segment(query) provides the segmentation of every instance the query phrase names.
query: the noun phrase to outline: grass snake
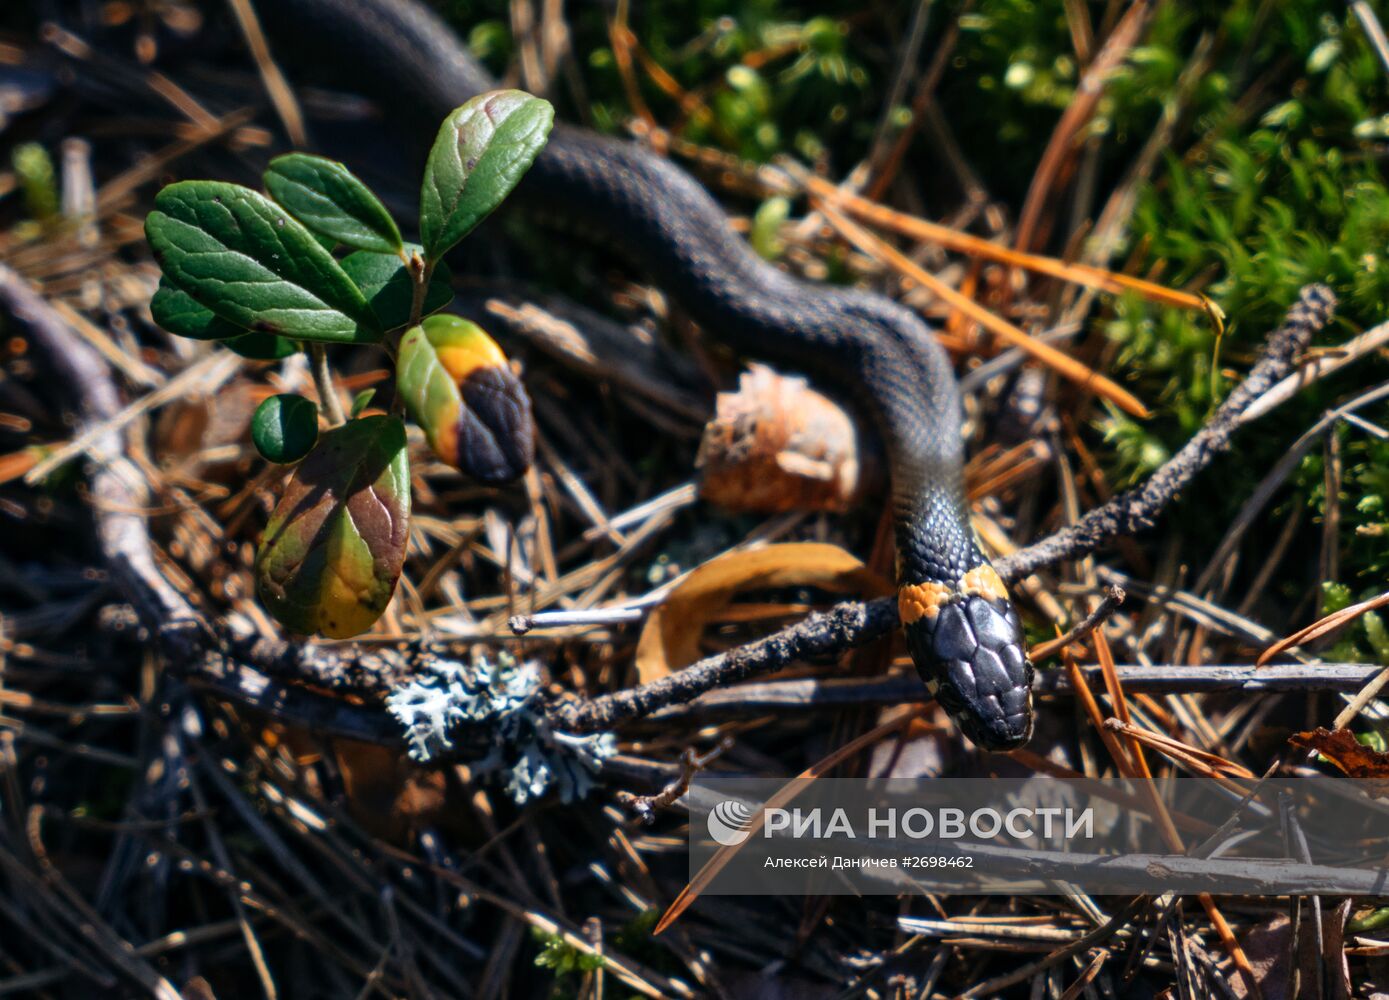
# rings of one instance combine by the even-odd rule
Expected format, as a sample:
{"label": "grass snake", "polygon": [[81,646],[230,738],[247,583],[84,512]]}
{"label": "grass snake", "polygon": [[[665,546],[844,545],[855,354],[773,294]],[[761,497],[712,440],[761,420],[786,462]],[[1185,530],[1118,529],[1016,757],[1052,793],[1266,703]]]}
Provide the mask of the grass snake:
{"label": "grass snake", "polygon": [[[964,496],[962,406],[952,365],[923,319],[877,293],[801,281],[759,257],[731,227],[718,203],[680,167],[634,143],[560,124],[514,196],[524,207],[562,218],[571,226],[623,251],[709,335],[748,355],[774,360],[837,385],[875,421],[888,457],[897,557],[899,610],[912,660],[929,690],[976,746],[1001,751],[1024,745],[1032,732],[1031,678],[1020,622],[1005,587],[974,540]],[[387,115],[428,139],[446,114],[469,97],[497,86],[438,15],[413,0],[274,0],[259,7],[277,54],[334,71],[338,81],[380,102]]]}

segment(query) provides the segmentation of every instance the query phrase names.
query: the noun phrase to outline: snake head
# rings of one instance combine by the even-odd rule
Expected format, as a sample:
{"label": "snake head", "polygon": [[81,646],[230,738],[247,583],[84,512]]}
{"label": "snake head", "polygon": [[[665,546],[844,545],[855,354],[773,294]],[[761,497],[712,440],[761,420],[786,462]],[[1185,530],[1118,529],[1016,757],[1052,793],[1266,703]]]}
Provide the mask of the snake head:
{"label": "snake head", "polygon": [[955,720],[969,740],[982,749],[1000,752],[1019,748],[1029,741],[1033,727],[1031,696],[1033,668],[1026,655],[1020,620],[998,575],[986,565],[972,571],[954,585],[929,583],[904,585],[899,591],[899,607],[911,657],[928,690]]}

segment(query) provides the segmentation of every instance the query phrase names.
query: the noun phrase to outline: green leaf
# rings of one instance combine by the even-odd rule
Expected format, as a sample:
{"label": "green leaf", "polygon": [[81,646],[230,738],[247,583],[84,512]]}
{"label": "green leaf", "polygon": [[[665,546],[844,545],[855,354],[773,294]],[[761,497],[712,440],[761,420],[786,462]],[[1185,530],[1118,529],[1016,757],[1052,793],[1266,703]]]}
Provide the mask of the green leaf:
{"label": "green leaf", "polygon": [[[374,311],[383,329],[393,329],[409,324],[413,291],[413,279],[408,269],[398,256],[358,251],[347,256],[341,262],[342,268],[359,287]],[[448,305],[452,301],[451,274],[442,262],[436,266],[427,290],[422,315],[426,315]],[[412,244],[406,244],[406,253],[420,249]]]}
{"label": "green leaf", "polygon": [[1362,916],[1354,917],[1346,922],[1345,931],[1352,934],[1361,934],[1381,930],[1389,926],[1389,907],[1374,909]]}
{"label": "green leaf", "polygon": [[353,420],[326,433],[299,466],[267,525],[255,565],[258,593],[266,608],[291,632],[304,635],[320,632],[334,638],[348,638],[369,629],[390,603],[405,557],[411,501],[409,467],[404,426],[396,417],[377,415]]}
{"label": "green leaf", "polygon": [[766,200],[759,207],[754,215],[749,234],[749,241],[758,254],[768,260],[776,261],[785,250],[785,243],[780,234],[781,227],[789,217],[791,204],[788,198],[777,196]]}
{"label": "green leaf", "polygon": [[313,402],[298,394],[280,394],[265,399],[256,409],[251,422],[251,436],[257,451],[267,460],[274,463],[285,464],[296,462],[310,452],[318,437],[318,409]]}
{"label": "green leaf", "polygon": [[351,407],[350,416],[355,419],[369,406],[376,393],[376,388],[369,388],[358,393],[354,398]]}
{"label": "green leaf", "polygon": [[155,199],[155,209],[146,218],[146,235],[168,280],[225,321],[252,331],[281,334],[296,339],[335,342],[375,342],[382,330],[361,292],[332,257],[299,222],[268,198],[241,186],[215,181],[183,181],[165,187]]}
{"label": "green leaf", "polygon": [[399,253],[403,245],[399,229],[387,210],[370,190],[341,163],[305,153],[292,153],[272,159],[262,179],[272,197],[308,228],[353,248],[381,253]]}
{"label": "green leaf", "polygon": [[397,388],[411,418],[422,428],[433,451],[444,462],[487,484],[504,484],[521,477],[534,459],[534,434],[530,400],[499,346],[478,325],[454,315],[438,314],[407,331],[401,341],[396,365]]}
{"label": "green leaf", "polygon": [[160,284],[150,303],[151,314],[156,324],[171,334],[201,340],[222,340],[246,335],[247,330],[219,318],[210,310],[201,305],[189,295],[175,286],[166,278],[161,278]]}
{"label": "green leaf", "polygon": [[301,348],[295,341],[277,335],[257,332],[247,332],[239,336],[224,341],[224,346],[238,355],[253,360],[270,361],[281,360],[297,352]]}
{"label": "green leaf", "polygon": [[255,360],[279,360],[294,354],[299,348],[295,341],[273,334],[248,331],[219,318],[165,278],[161,278],[161,283],[150,304],[151,314],[158,326],[173,334],[201,340],[221,340],[225,347],[244,357]]}
{"label": "green leaf", "polygon": [[500,90],[477,96],[453,111],[443,122],[428,158],[421,193],[421,235],[428,260],[435,261],[463,238],[513,190],[545,144],[553,122],[553,108],[548,102],[517,90]]}

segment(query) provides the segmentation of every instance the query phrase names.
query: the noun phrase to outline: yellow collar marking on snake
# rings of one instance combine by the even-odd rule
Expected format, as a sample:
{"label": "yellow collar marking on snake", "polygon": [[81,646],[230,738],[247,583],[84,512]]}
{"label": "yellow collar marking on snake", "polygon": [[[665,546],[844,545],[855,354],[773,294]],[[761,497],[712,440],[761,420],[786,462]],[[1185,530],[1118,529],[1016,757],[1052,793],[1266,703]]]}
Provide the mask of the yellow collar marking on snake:
{"label": "yellow collar marking on snake", "polygon": [[924,618],[935,619],[943,605],[967,596],[980,596],[992,601],[1008,599],[1008,592],[1006,586],[992,566],[984,565],[968,571],[954,586],[932,582],[903,585],[899,590],[899,616],[905,626]]}

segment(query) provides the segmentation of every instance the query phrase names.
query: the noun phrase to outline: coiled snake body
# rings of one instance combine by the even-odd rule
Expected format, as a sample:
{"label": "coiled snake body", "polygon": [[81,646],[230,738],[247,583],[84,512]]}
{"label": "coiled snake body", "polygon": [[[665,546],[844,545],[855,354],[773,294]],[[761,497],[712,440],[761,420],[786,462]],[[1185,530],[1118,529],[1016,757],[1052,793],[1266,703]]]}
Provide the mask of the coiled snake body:
{"label": "coiled snake body", "polygon": [[[898,558],[899,609],[912,658],[925,684],[975,744],[990,751],[1017,748],[1031,735],[1030,666],[1025,654],[1020,623],[1002,582],[974,541],[964,500],[960,398],[950,363],[924,322],[908,309],[873,293],[801,282],[757,256],[733,230],[713,197],[680,168],[634,144],[560,124],[513,197],[620,247],[710,335],[747,354],[777,360],[845,387],[875,420],[888,455]],[[277,0],[259,7],[279,53],[325,62],[407,124],[430,136],[447,113],[470,96],[496,86],[441,20],[413,0]]]}

